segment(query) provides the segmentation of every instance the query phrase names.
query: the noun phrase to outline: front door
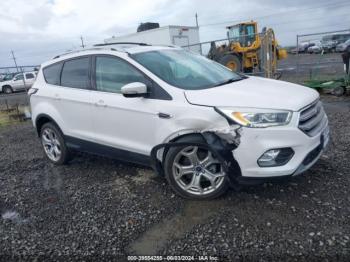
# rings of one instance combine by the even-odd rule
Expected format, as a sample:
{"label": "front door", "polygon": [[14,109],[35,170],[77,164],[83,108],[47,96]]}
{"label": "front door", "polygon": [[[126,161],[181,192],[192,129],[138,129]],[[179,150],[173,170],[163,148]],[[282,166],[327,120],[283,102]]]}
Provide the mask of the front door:
{"label": "front door", "polygon": [[122,86],[134,82],[140,82],[144,83],[148,86],[152,84],[151,80],[146,77],[137,69],[128,62],[115,56],[95,56],[95,89],[93,96],[95,106],[92,115],[96,142],[104,145],[145,155],[149,155],[151,150],[154,145],[156,136],[155,131],[159,118],[157,108],[159,104],[157,99],[151,99],[139,97],[129,98],[124,97],[121,93]]}
{"label": "front door", "polygon": [[11,86],[12,86],[13,91],[18,91],[23,90],[25,89],[24,80],[25,82],[24,77],[22,73],[15,75],[15,77],[13,78]]}

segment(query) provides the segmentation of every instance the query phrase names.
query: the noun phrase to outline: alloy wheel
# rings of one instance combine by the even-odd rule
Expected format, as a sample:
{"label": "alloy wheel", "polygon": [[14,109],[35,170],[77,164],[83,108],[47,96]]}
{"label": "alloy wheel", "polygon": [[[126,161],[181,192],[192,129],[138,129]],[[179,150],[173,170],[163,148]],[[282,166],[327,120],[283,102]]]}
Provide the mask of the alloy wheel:
{"label": "alloy wheel", "polygon": [[44,148],[44,150],[49,159],[55,162],[59,161],[61,157],[62,153],[61,149],[61,145],[58,139],[58,137],[54,130],[47,128],[46,127],[42,133],[41,141]]}
{"label": "alloy wheel", "polygon": [[223,168],[219,160],[213,156],[212,152],[206,149],[195,146],[189,146],[180,151],[175,157],[172,168],[173,174],[175,181],[182,189],[191,194],[198,195],[206,195],[212,193],[224,183],[226,174],[223,170]]}

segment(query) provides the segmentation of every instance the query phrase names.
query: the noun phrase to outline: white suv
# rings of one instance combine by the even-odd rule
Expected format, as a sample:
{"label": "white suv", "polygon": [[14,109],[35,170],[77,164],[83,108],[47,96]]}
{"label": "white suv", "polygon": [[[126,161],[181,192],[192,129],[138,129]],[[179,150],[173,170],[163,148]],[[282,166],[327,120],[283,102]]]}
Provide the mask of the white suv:
{"label": "white suv", "polygon": [[321,155],[329,137],[328,120],[316,91],[302,86],[280,81],[240,75],[217,63],[179,48],[130,44],[120,45],[111,48],[103,47],[62,55],[42,64],[35,83],[29,92],[32,112],[32,119],[48,159],[57,164],[62,164],[68,161],[72,151],[83,151],[117,158],[126,161],[152,166],[159,174],[164,175],[171,186],[180,196],[196,199],[207,199],[219,196],[231,185],[260,182],[270,178],[295,176],[312,166]]}
{"label": "white suv", "polygon": [[11,79],[6,81],[0,82],[0,90],[4,93],[9,94],[18,91],[23,91],[30,88],[33,84],[35,80],[36,76],[36,72],[24,72],[26,73],[21,73],[17,74]]}

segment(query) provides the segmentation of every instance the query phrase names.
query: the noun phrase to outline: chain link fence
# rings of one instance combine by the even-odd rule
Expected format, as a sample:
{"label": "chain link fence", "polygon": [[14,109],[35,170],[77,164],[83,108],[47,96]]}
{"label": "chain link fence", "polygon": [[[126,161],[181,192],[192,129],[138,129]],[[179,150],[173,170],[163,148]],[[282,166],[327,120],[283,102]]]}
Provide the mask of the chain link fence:
{"label": "chain link fence", "polygon": [[341,78],[345,76],[344,67],[344,63],[342,58],[342,54],[344,51],[345,42],[350,38],[350,28],[349,30],[345,30],[325,32],[306,34],[296,36],[296,47],[293,47],[288,50],[289,54],[287,59],[279,62],[278,69],[282,74],[282,79],[290,82],[303,83],[309,80],[329,80]]}
{"label": "chain link fence", "polygon": [[276,74],[282,80],[302,84],[306,81],[315,79],[324,80],[345,77],[344,64],[342,58],[342,53],[346,40],[350,39],[350,29],[334,31],[306,34],[296,36],[296,46],[286,48],[288,52],[288,58],[279,60],[276,65],[271,63],[274,52],[273,48],[271,44],[272,40],[271,35],[267,35],[262,33],[242,36],[238,38],[228,38],[213,40],[185,46],[183,48],[191,49],[194,46],[199,46],[200,53],[209,58],[214,47],[221,47],[225,48],[233,41],[242,41],[242,37],[250,37],[259,35],[261,40],[261,47],[259,50],[259,55],[260,65],[249,74],[272,78],[276,78]]}
{"label": "chain link fence", "polygon": [[[0,92],[0,127],[19,122],[24,121],[30,118],[29,101],[27,94],[27,85],[24,76],[23,79],[17,81],[21,81],[24,88],[24,92],[18,92],[10,94],[5,94],[4,92]],[[14,76],[18,74],[37,70],[40,67],[35,65],[28,66],[8,67],[0,67],[1,82],[0,83],[0,91],[3,91],[3,86],[8,84],[7,80],[12,80]]]}

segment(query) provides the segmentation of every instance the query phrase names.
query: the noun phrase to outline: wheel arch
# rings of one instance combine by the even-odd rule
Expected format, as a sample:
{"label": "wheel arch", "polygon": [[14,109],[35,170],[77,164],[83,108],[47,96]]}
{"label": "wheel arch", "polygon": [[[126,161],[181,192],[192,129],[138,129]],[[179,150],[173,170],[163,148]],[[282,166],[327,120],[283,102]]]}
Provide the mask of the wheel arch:
{"label": "wheel arch", "polygon": [[[164,176],[164,163],[166,155],[170,147],[174,146],[178,146],[177,143],[181,144],[186,143],[191,143],[191,139],[200,137],[205,144],[209,145],[210,148],[217,152],[221,159],[224,164],[229,163],[227,166],[229,173],[230,182],[231,186],[234,186],[237,177],[241,176],[241,172],[240,167],[233,155],[232,151],[238,146],[228,143],[213,132],[187,132],[189,133],[182,134],[175,137],[162,144],[155,146],[151,151],[151,157],[152,165],[158,174]],[[158,157],[162,157],[160,161]],[[161,154],[157,155],[159,151]]]}
{"label": "wheel arch", "polygon": [[46,114],[40,114],[36,117],[35,121],[35,125],[38,137],[39,135],[40,137],[40,132],[43,125],[49,122],[53,123],[62,133],[63,134],[62,130],[61,129],[55,120],[50,116]]}

